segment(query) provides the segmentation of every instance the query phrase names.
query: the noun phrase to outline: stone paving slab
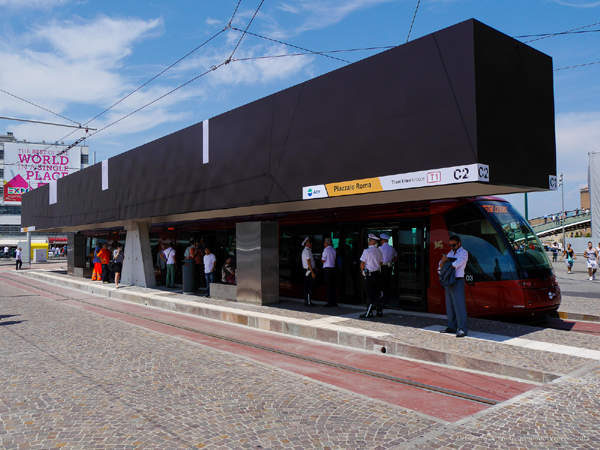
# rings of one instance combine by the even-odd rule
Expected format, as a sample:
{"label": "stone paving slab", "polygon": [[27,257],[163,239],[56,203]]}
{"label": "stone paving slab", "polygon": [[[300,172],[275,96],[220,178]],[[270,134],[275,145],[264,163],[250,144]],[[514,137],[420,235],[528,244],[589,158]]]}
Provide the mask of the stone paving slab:
{"label": "stone paving slab", "polygon": [[600,447],[600,397],[598,393],[600,389],[600,363],[592,363],[569,375],[467,418],[431,432],[408,443],[401,444],[393,449],[554,449],[558,448],[596,450]]}
{"label": "stone paving slab", "polygon": [[[452,336],[422,330],[430,326],[445,324],[445,317],[426,313],[417,314],[395,311],[376,321],[366,321],[353,319],[359,314],[355,308],[345,307],[328,309],[320,308],[306,309],[301,302],[284,302],[275,307],[244,304],[211,298],[211,299],[136,287],[117,290],[110,286],[74,278],[60,273],[37,270],[19,273],[27,276],[109,297],[148,305],[281,333],[369,350],[378,350],[384,346],[388,354],[428,361],[524,379],[529,381],[546,382],[578,369],[589,362],[587,358],[507,345],[498,342],[468,338],[459,340]],[[600,349],[600,337],[514,324],[478,319],[469,319],[471,330],[517,337],[524,337],[535,341],[567,345],[594,350]],[[332,323],[332,315],[337,315],[339,320]]]}
{"label": "stone paving slab", "polygon": [[421,436],[445,423],[396,406],[370,399],[234,355],[161,334],[52,301],[4,283],[0,279],[0,349],[0,449],[188,449],[195,448],[218,449],[348,449],[355,448],[384,449],[399,445]]}

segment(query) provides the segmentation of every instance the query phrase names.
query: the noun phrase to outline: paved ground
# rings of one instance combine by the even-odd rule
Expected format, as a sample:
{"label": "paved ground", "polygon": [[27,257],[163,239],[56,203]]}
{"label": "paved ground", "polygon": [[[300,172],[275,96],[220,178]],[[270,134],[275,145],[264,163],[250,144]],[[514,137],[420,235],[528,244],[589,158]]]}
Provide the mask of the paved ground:
{"label": "paved ground", "polygon": [[[361,449],[366,448],[600,448],[600,411],[600,362],[584,358],[564,357],[518,348],[469,338],[461,340],[423,330],[439,320],[425,316],[390,315],[385,323],[369,323],[350,319],[344,322],[347,326],[393,331],[399,338],[428,347],[468,354],[479,353],[497,358],[547,367],[566,375],[520,396],[451,424],[384,402],[374,400],[232,354],[192,343],[182,335],[171,336],[69,306],[68,302],[50,294],[42,295],[21,288],[0,279],[0,438],[0,448],[100,448],[299,448]],[[600,348],[597,337],[527,326],[475,320],[471,329],[520,336],[555,345],[565,344],[587,348]],[[283,305],[269,311],[306,320],[324,320],[327,311],[309,311]],[[591,309],[596,299],[584,298]]]}

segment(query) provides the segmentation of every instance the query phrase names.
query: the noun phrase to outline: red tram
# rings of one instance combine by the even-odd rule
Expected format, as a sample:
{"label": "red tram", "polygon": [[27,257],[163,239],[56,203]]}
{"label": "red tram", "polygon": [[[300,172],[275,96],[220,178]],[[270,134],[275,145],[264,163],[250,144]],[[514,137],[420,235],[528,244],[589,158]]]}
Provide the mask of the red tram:
{"label": "red tram", "polygon": [[[304,236],[313,236],[315,261],[320,261],[324,238],[331,238],[337,254],[339,300],[344,303],[360,304],[364,302],[359,260],[362,251],[367,245],[367,233],[387,233],[391,238],[389,242],[398,252],[399,260],[393,266],[390,308],[445,314],[444,290],[439,283],[437,270],[442,254],[449,252],[448,241],[450,235],[460,235],[464,247],[470,254],[465,272],[467,308],[470,317],[501,317],[541,315],[559,309],[561,296],[552,266],[541,244],[525,219],[505,200],[489,197],[427,201],[286,213],[251,218],[251,220],[270,220],[279,222],[280,295],[290,297],[302,297],[303,270],[300,258]],[[174,241],[180,260],[189,242],[204,239],[222,264],[226,254],[235,255],[235,224],[248,217],[153,225],[150,232],[153,255],[157,254],[160,243]],[[105,230],[101,234],[96,232],[89,236],[99,240],[124,240],[121,230]],[[326,299],[323,281],[319,279],[315,299]]]}

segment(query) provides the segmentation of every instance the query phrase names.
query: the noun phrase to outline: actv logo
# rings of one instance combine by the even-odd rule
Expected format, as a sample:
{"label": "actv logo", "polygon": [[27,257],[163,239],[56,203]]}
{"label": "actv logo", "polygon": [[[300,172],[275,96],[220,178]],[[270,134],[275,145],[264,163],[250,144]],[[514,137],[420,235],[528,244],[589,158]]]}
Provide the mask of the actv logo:
{"label": "actv logo", "polygon": [[318,189],[313,190],[312,188],[309,188],[307,193],[310,198],[313,194],[316,195],[320,194],[321,191]]}

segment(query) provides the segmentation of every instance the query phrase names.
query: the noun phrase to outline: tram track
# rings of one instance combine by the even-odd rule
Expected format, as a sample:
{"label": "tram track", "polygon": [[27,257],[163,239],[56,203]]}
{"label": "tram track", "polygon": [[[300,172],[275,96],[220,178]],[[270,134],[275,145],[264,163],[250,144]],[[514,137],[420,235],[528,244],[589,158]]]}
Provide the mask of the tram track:
{"label": "tram track", "polygon": [[[236,338],[231,337],[187,326],[134,313],[120,309],[77,298],[46,288],[42,289],[38,286],[18,280],[19,283],[30,288],[55,295],[76,302],[115,313],[193,333],[219,340],[283,356],[310,363],[326,366],[331,368],[386,381],[464,400],[480,404],[492,406],[502,402],[491,399],[467,393],[406,379],[346,365],[279,349]],[[16,280],[1,273],[0,278],[15,282]]]}

